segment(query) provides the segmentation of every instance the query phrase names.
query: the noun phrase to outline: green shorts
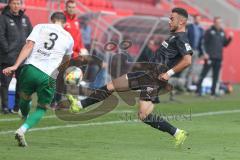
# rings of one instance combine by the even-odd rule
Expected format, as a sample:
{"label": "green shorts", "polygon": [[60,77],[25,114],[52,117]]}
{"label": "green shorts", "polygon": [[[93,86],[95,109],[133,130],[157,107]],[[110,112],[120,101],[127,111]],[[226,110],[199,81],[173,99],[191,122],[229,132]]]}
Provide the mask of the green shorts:
{"label": "green shorts", "polygon": [[38,97],[38,104],[43,105],[47,105],[51,104],[53,98],[55,93],[55,87],[56,83],[55,79],[54,79],[42,71],[32,65],[25,65],[22,69],[20,74],[19,81],[19,88],[20,98],[22,94],[23,95],[30,96],[35,92],[36,92]]}

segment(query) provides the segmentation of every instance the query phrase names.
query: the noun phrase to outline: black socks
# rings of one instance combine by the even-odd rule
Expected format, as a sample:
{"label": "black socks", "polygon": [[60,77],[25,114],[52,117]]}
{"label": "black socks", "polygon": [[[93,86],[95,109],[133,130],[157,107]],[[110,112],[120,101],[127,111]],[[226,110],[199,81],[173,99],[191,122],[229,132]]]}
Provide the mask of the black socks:
{"label": "black socks", "polygon": [[151,126],[152,127],[164,132],[166,132],[173,136],[174,136],[175,132],[176,132],[177,128],[176,128],[169,123],[167,121],[160,117],[156,115],[150,114],[142,121],[145,123]]}
{"label": "black socks", "polygon": [[110,91],[108,90],[106,85],[102,87],[98,89],[97,89],[87,98],[83,100],[81,100],[81,103],[83,108],[87,108],[89,106],[102,101],[109,97],[113,92],[114,91]]}

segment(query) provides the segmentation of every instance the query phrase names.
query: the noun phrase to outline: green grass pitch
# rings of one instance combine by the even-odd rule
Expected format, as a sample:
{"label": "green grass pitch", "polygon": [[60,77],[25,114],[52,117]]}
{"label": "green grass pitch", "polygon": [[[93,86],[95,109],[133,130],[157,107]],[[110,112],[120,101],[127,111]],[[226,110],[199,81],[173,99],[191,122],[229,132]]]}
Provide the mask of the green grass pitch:
{"label": "green grass pitch", "polygon": [[175,97],[181,102],[167,102],[169,96],[165,95],[161,98],[162,102],[156,107],[155,112],[163,114],[171,123],[180,128],[187,130],[190,134],[182,148],[174,148],[174,139],[167,134],[153,129],[141,123],[135,121],[137,108],[136,106],[128,106],[122,102],[114,111],[103,116],[90,121],[80,122],[67,122],[53,117],[53,111],[49,111],[44,119],[35,127],[33,131],[27,133],[26,138],[29,145],[27,148],[19,148],[16,143],[13,131],[17,129],[21,123],[17,115],[0,115],[0,160],[91,160],[240,160],[240,89],[236,87],[233,94],[229,95],[213,100],[206,96],[200,98],[193,95],[183,95]]}

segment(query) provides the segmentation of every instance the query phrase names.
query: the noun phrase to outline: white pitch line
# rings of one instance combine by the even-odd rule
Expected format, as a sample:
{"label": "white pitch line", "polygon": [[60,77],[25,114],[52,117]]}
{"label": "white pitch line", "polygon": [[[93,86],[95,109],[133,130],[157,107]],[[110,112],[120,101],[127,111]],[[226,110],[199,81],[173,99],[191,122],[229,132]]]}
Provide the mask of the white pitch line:
{"label": "white pitch line", "polygon": [[212,112],[200,113],[196,113],[192,114],[192,117],[201,117],[205,116],[218,115],[229,114],[236,113],[240,113],[240,110],[227,110],[223,111],[218,111]]}
{"label": "white pitch line", "polygon": [[[190,116],[192,117],[200,117],[204,116],[217,115],[225,114],[238,113],[240,112],[240,110],[226,110],[224,111],[219,111],[211,112],[195,113]],[[135,111],[124,110],[120,111],[122,110],[118,110],[110,112],[110,114],[121,113],[134,113]],[[14,121],[18,121],[21,119],[19,118],[8,118],[4,119],[0,119],[0,122],[7,122]],[[43,119],[48,119],[57,118],[57,116],[55,115],[51,115],[43,117]],[[185,116],[189,116],[190,115],[183,115]],[[170,115],[169,117],[171,117]]]}
{"label": "white pitch line", "polygon": [[[107,114],[111,114],[126,113],[134,113],[134,111],[128,110],[115,110],[117,111],[113,111]],[[17,117],[19,118],[6,118],[0,119],[0,122],[9,122],[14,121],[18,121],[22,118]],[[48,119],[57,118],[57,116],[55,115],[50,115],[48,116],[44,116],[43,119]]]}
{"label": "white pitch line", "polygon": [[[83,126],[95,126],[108,125],[115,124],[130,123],[137,122],[137,120],[132,120],[134,121],[114,121],[102,122],[88,123],[84,124],[80,124],[64,125],[52,126],[48,127],[34,128],[29,130],[29,132],[36,131],[48,130],[52,130],[66,128],[73,128]],[[7,131],[2,131],[1,130],[0,135],[10,134],[8,133],[13,133],[17,130],[11,130]]]}
{"label": "white pitch line", "polygon": [[[138,122],[140,121],[136,119],[135,120],[127,121],[115,121],[101,122],[91,123],[81,124],[63,125],[53,126],[47,127],[35,128],[28,131],[35,131],[48,130],[52,130],[66,128],[73,128],[83,126],[95,126],[106,125],[117,124]],[[225,110],[227,111],[223,111],[209,112],[201,113],[191,114],[192,117],[199,117],[215,115],[222,115],[226,114],[239,113],[240,111],[240,110]],[[13,133],[16,131],[14,130],[11,130],[7,131],[0,131],[0,135],[4,135],[6,134]],[[191,115],[187,115],[185,116],[189,116]]]}

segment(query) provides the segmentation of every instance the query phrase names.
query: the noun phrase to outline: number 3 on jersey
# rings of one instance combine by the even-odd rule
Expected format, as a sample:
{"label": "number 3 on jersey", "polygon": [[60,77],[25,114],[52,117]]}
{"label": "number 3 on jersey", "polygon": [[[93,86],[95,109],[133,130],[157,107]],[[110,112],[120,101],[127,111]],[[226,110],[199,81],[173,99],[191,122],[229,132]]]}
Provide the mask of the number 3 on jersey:
{"label": "number 3 on jersey", "polygon": [[49,42],[45,42],[44,44],[44,48],[48,50],[50,50],[54,47],[55,43],[55,42],[58,38],[58,35],[55,33],[50,33],[49,36]]}

